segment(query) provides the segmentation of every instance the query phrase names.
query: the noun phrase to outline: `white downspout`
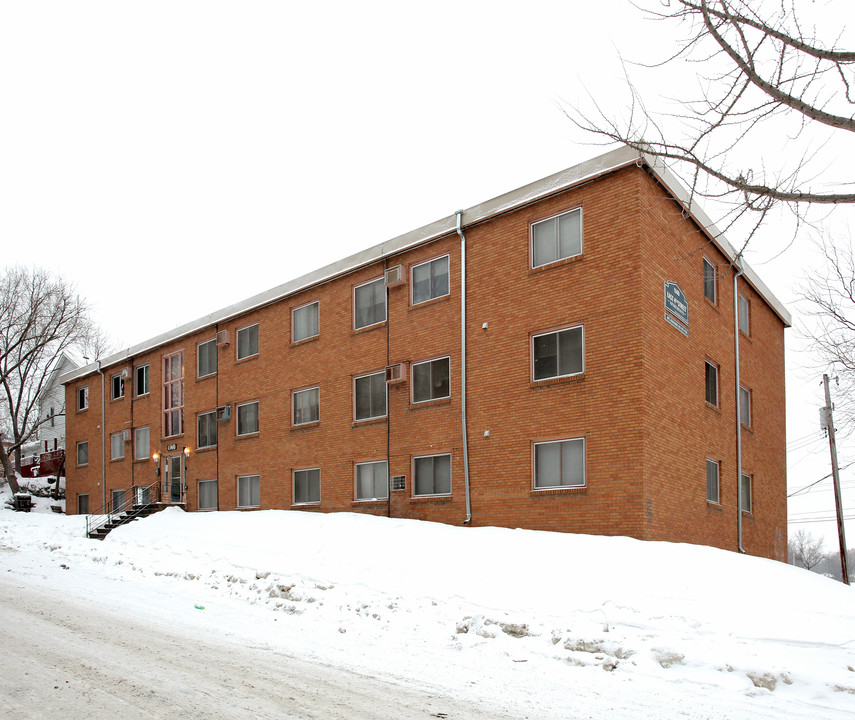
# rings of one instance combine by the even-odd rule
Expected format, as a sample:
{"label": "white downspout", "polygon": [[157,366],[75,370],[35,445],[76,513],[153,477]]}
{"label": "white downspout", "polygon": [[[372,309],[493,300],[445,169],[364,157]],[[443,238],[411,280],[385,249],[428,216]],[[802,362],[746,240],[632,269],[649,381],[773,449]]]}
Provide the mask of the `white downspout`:
{"label": "white downspout", "polygon": [[743,530],[742,507],[743,503],[742,492],[742,464],[741,397],[740,357],[739,348],[739,309],[738,278],[744,273],[743,259],[741,253],[736,256],[737,270],[734,275],[733,287],[734,291],[734,326],[735,360],[736,408],[737,467],[737,503],[738,525],[738,549],[741,554],[746,552],[743,546]]}
{"label": "white downspout", "polygon": [[101,377],[101,476],[102,498],[102,508],[106,507],[105,463],[105,385],[104,374],[101,368],[101,362],[99,358],[96,362],[96,369]]}
{"label": "white downspout", "polygon": [[461,412],[463,447],[466,517],[464,524],[469,524],[471,520],[471,507],[470,488],[467,423],[466,408],[466,280],[466,244],[465,237],[462,231],[462,221],[463,209],[456,212],[456,230],[461,240]]}

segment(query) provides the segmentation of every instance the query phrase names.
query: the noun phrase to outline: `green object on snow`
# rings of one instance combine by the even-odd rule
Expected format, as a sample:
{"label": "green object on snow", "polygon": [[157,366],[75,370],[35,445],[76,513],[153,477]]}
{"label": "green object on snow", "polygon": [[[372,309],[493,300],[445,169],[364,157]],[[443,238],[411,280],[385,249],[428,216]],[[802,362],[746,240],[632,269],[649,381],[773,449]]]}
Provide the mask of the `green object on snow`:
{"label": "green object on snow", "polygon": [[195,609],[203,610],[205,609],[204,605],[198,604],[196,604],[194,605]]}

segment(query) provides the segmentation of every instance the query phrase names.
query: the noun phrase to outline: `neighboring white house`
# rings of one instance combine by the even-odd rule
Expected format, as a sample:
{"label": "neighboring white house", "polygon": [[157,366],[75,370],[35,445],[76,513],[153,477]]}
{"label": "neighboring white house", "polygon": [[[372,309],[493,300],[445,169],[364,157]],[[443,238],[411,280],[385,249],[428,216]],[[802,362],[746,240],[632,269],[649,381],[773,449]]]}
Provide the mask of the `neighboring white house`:
{"label": "neighboring white house", "polygon": [[39,417],[42,422],[38,429],[38,446],[35,450],[36,454],[65,448],[65,389],[59,382],[59,376],[83,366],[83,361],[71,352],[65,351],[58,358],[39,398]]}

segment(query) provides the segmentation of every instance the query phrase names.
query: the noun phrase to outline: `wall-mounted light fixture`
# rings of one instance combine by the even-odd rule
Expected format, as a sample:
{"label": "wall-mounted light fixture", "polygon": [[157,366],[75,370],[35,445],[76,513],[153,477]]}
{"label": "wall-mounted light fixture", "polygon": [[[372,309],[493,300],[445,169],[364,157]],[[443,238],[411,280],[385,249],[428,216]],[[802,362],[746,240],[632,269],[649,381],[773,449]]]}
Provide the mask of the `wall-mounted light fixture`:
{"label": "wall-mounted light fixture", "polygon": [[152,456],[152,461],[155,463],[156,467],[155,473],[157,477],[158,476],[160,475],[160,467],[159,463],[160,457],[159,453],[155,452]]}

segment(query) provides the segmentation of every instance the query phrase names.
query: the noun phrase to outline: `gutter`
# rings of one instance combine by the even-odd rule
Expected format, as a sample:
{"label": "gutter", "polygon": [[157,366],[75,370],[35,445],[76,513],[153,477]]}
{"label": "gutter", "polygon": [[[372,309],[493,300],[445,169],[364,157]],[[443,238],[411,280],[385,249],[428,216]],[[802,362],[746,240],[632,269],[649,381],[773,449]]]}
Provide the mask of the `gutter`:
{"label": "gutter", "polygon": [[469,524],[472,518],[471,505],[468,445],[468,437],[466,407],[466,292],[466,240],[462,230],[462,223],[463,209],[456,212],[456,231],[461,240],[461,416],[463,447],[466,518],[463,524]]}
{"label": "gutter", "polygon": [[743,503],[742,490],[742,454],[741,389],[739,342],[739,307],[738,280],[744,271],[743,260],[740,252],[735,258],[737,270],[734,275],[733,285],[734,293],[733,299],[734,309],[734,329],[735,363],[736,407],[736,438],[737,460],[737,505],[738,527],[738,551],[743,554],[746,552],[743,546],[743,528],[742,507]]}
{"label": "gutter", "polygon": [[106,508],[105,461],[105,377],[101,367],[101,361],[99,358],[96,362],[96,371],[101,375],[101,476],[102,498],[102,508]]}

